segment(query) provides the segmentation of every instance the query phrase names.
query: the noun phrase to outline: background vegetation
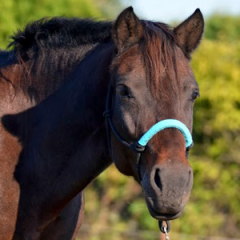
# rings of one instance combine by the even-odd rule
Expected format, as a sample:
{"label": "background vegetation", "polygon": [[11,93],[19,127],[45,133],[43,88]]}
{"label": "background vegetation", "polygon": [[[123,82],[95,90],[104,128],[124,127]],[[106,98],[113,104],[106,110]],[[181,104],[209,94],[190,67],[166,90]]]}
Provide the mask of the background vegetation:
{"label": "background vegetation", "polygon": [[21,29],[27,24],[32,21],[45,17],[62,16],[87,18],[88,17],[92,17],[96,19],[110,19],[116,16],[116,12],[121,9],[119,0],[59,0],[55,1],[47,0],[9,0],[5,1],[0,1],[0,7],[1,11],[0,18],[0,47],[5,48],[9,42],[9,36],[11,35],[19,29]]}
{"label": "background vegetation", "polygon": [[[214,15],[206,20],[205,37],[201,45],[193,56],[192,66],[200,87],[201,95],[195,106],[195,119],[193,137],[194,135],[195,146],[190,155],[190,162],[194,169],[194,186],[190,200],[185,209],[184,215],[179,219],[172,222],[172,235],[179,239],[199,239],[195,236],[215,236],[240,238],[240,17]],[[131,235],[127,235],[128,239],[154,239],[158,238],[158,231],[157,222],[151,218],[144,203],[140,187],[131,179],[123,176],[112,166],[90,185],[85,192],[86,206],[85,223],[82,230],[81,239],[97,240],[102,239],[111,239],[118,240],[126,238],[126,232],[131,231]],[[59,0],[57,4],[49,0],[9,0],[0,2],[0,47],[5,48],[9,42],[8,37],[19,28],[23,28],[28,22],[46,16],[60,15],[65,16],[92,17],[103,19],[114,18],[123,7],[119,0]],[[188,235],[173,235],[179,233]],[[111,233],[106,235],[106,231]]]}

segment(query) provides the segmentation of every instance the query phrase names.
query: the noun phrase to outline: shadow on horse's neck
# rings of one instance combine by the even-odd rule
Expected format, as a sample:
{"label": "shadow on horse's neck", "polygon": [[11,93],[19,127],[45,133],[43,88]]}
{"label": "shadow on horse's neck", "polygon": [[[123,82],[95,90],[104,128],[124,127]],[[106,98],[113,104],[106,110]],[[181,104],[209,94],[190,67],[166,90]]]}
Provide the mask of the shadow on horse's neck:
{"label": "shadow on horse's neck", "polygon": [[15,115],[8,115],[3,118],[3,123],[7,130],[18,137],[23,146],[23,148],[15,173],[15,178],[19,182],[21,190],[21,200],[27,205],[27,194],[33,194],[37,195],[36,191],[41,192],[43,201],[40,205],[48,202],[46,211],[59,211],[73,197],[82,190],[100,173],[111,164],[111,160],[109,156],[105,126],[105,121],[102,114],[104,110],[109,80],[109,68],[113,54],[113,47],[112,43],[102,43],[95,47],[79,65],[72,75],[70,80],[55,93],[38,105],[22,113]]}

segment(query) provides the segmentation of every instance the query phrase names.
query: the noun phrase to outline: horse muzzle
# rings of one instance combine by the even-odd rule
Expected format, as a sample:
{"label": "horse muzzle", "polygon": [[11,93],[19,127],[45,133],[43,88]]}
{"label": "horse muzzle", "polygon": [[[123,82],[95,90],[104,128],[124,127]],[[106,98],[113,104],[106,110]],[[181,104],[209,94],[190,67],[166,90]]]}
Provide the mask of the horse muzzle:
{"label": "horse muzzle", "polygon": [[146,203],[150,213],[153,217],[159,220],[171,220],[177,218],[181,215],[184,208],[189,199],[193,183],[193,172],[191,166],[180,163],[176,163],[174,164],[164,164],[163,166],[159,165],[155,166],[149,174],[145,174],[141,182],[145,196]]}

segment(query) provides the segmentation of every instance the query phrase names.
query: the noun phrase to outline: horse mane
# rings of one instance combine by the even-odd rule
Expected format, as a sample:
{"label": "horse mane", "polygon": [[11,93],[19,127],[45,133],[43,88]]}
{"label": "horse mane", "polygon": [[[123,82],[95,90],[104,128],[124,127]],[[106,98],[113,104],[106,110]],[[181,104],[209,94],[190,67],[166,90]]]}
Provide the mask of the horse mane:
{"label": "horse mane", "polygon": [[95,21],[87,19],[57,17],[52,18],[44,18],[27,25],[24,30],[19,30],[16,34],[11,37],[12,41],[8,47],[10,55],[15,56],[16,61],[22,69],[21,77],[12,80],[12,84],[15,86],[19,85],[25,94],[37,102],[41,101],[57,90],[64,82],[69,80],[69,76],[77,65],[83,59],[85,55],[95,47],[98,43],[110,41],[111,39],[111,29],[112,23],[108,21]]}
{"label": "horse mane", "polygon": [[[108,21],[95,21],[88,19],[55,17],[51,19],[47,18],[43,18],[27,25],[23,31],[19,30],[16,34],[11,37],[12,41],[7,48],[12,48],[13,55],[15,55],[21,65],[22,64],[24,70],[20,85],[24,92],[32,99],[39,102],[57,90],[62,83],[68,80],[68,76],[74,68],[93,47],[98,43],[112,41],[111,36],[112,22]],[[159,87],[160,80],[153,82],[153,79],[159,79],[160,72],[172,68],[176,67],[174,58],[175,54],[174,50],[176,44],[174,40],[173,32],[167,24],[147,21],[142,20],[144,28],[144,40],[140,44],[140,48],[145,64],[148,77],[148,84],[151,92],[155,92],[156,87]],[[60,59],[63,62],[59,63]],[[160,69],[163,64],[163,69]]]}
{"label": "horse mane", "polygon": [[22,58],[30,57],[40,50],[44,49],[63,48],[73,48],[81,46],[79,45],[93,44],[105,41],[110,40],[111,36],[111,22],[105,21],[99,21],[99,22],[88,19],[68,18],[59,17],[55,17],[51,19],[47,18],[43,18],[37,21],[31,23],[27,25],[23,31],[19,30],[16,34],[11,37],[12,41],[8,46],[8,48],[13,48],[14,51],[21,55]]}

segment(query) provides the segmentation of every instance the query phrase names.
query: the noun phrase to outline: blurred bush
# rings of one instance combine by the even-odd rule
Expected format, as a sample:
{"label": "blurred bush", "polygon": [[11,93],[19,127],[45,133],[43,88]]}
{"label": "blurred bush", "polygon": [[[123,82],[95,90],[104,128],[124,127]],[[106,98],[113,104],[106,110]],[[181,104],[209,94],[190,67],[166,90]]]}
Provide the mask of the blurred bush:
{"label": "blurred bush", "polygon": [[217,14],[213,14],[208,20],[207,24],[205,28],[205,36],[207,39],[214,40],[221,40],[230,42],[234,41],[239,41],[240,37],[240,16],[222,15]]}
{"label": "blurred bush", "polygon": [[9,36],[11,35],[19,29],[21,29],[27,24],[32,21],[37,20],[44,17],[61,16],[70,17],[82,17],[80,18],[92,17],[96,19],[112,19],[120,11],[121,7],[120,0],[60,0],[56,1],[46,0],[8,0],[6,1],[0,1],[0,7],[1,11],[0,18],[0,48],[6,48],[9,42]]}

